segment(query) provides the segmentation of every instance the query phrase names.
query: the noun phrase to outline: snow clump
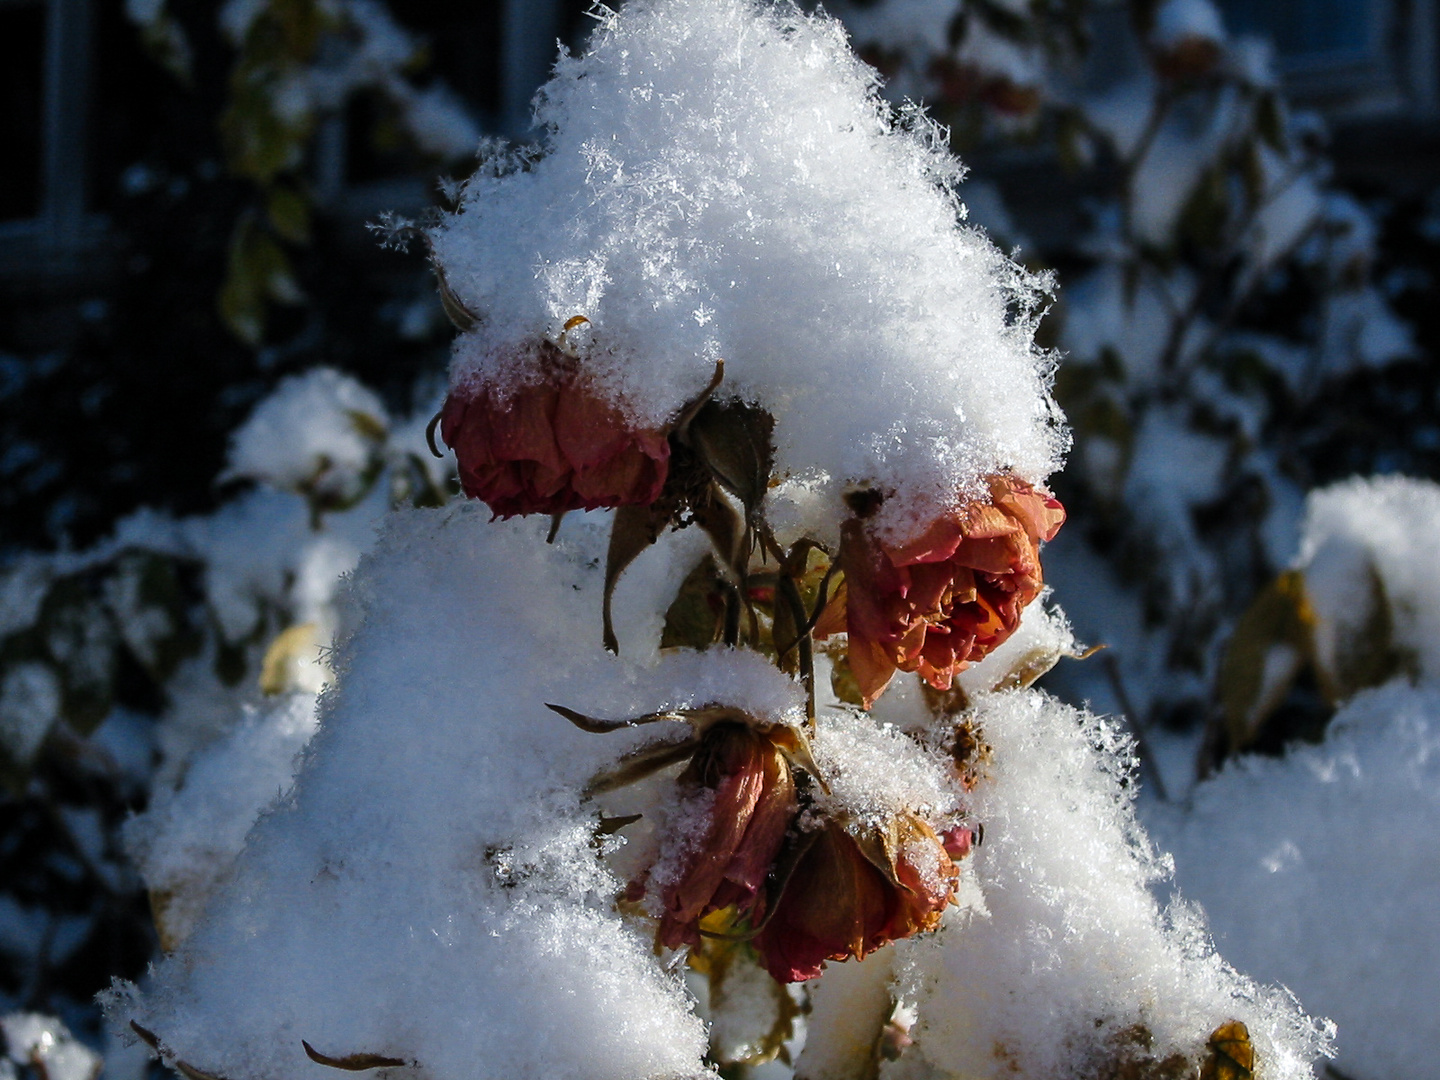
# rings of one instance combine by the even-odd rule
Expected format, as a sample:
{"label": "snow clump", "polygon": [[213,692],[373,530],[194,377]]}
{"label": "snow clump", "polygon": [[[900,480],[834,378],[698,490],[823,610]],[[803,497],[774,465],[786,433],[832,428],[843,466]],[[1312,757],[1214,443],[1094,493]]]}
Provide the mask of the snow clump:
{"label": "snow clump", "polygon": [[1432,541],[1440,529],[1440,484],[1401,476],[1369,479],[1355,478],[1310,494],[1297,566],[1304,574],[1307,595],[1315,617],[1314,634],[1317,659],[1330,672],[1340,668],[1358,638],[1388,630],[1393,645],[1405,651],[1427,683],[1440,678],[1440,551]]}
{"label": "snow clump", "polygon": [[373,465],[378,441],[383,440],[388,423],[385,408],[377,396],[354,379],[330,368],[318,368],[287,378],[257,408],[232,437],[229,466],[222,478],[244,478],[262,481],[278,489],[311,489],[342,498],[359,486],[359,477]]}
{"label": "snow clump", "polygon": [[519,383],[522,346],[546,338],[579,355],[587,371],[639,428],[664,427],[705,388],[722,359],[726,376],[718,394],[758,403],[776,417],[777,471],[823,490],[828,513],[811,527],[833,527],[844,488],[866,483],[900,494],[883,509],[896,533],[915,530],[964,497],[983,496],[983,477],[1009,471],[1038,484],[1058,466],[1067,441],[1048,387],[1054,357],[1033,344],[1034,329],[1049,281],[1027,274],[963,219],[957,188],[963,170],[946,148],[942,131],[917,111],[896,114],[877,96],[877,74],[850,53],[843,28],[827,16],[752,0],[638,0],[602,20],[584,57],[563,56],[538,99],[537,118],[546,130],[542,153],[486,163],[464,186],[457,211],[432,232],[433,251],[452,293],[480,322],[456,344],[452,382]]}
{"label": "snow clump", "polygon": [[255,819],[290,790],[301,752],[315,729],[315,696],[301,691],[287,696],[262,713],[252,707],[236,728],[201,752],[190,764],[182,787],[173,792],[164,790],[144,815],[131,819],[125,831],[127,844],[151,892],[167,950],[191,933],[206,901],[224,879]]}
{"label": "snow clump", "polygon": [[[622,884],[595,858],[595,811],[580,807],[578,792],[588,779],[645,736],[582,733],[544,707],[546,702],[576,702],[607,716],[640,715],[688,693],[681,682],[667,694],[631,666],[603,652],[594,618],[601,586],[595,536],[581,529],[581,544],[545,545],[543,523],[491,524],[483,507],[470,503],[448,511],[398,514],[354,582],[349,602],[364,609],[364,624],[337,652],[338,687],[321,699],[321,724],[293,792],[254,825],[225,887],[191,935],[159,967],[144,997],[116,996],[118,1014],[156,1033],[169,1054],[214,1075],[260,1080],[328,1075],[332,1071],[307,1059],[300,1040],[335,1058],[362,1052],[415,1063],[420,1077],[661,1077],[701,1075],[704,1034],[678,978],[655,965],[649,941],[612,910]],[[795,704],[788,677],[759,664],[727,664],[721,655],[712,666],[753,703]]]}

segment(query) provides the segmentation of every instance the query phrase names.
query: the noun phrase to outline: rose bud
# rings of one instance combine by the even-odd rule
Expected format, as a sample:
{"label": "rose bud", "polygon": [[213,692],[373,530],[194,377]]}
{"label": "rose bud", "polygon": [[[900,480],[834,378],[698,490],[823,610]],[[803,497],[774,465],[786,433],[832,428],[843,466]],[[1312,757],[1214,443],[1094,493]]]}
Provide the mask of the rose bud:
{"label": "rose bud", "polygon": [[819,976],[826,960],[859,959],[887,943],[934,929],[953,896],[958,871],[934,830],[916,817],[905,813],[883,826],[852,829],[832,819],[817,833],[800,836],[795,842],[805,845],[752,942],[768,972],[780,982],[796,982]]}
{"label": "rose bud", "polygon": [[657,936],[658,943],[667,947],[700,943],[698,923],[706,914],[733,905],[743,918],[752,914],[789,827],[799,810],[792,769],[782,748],[765,733],[744,723],[725,721],[709,727],[678,782],[685,800],[703,807],[703,828],[697,838],[683,850],[679,865],[662,886],[663,913]]}
{"label": "rose bud", "polygon": [[843,527],[839,561],[846,580],[814,629],[818,638],[844,630],[848,635],[848,660],[866,708],[882,693],[897,669],[920,674],[936,690],[949,690],[954,676],[1004,642],[1018,626],[1023,608],[1040,593],[1043,583],[1037,545],[1054,537],[1066,517],[1062,505],[1051,496],[1012,476],[991,477],[989,501],[971,501],[934,521],[916,540],[895,547],[877,539],[864,521],[852,517]]}
{"label": "rose bud", "polygon": [[453,386],[440,415],[442,439],[455,450],[462,488],[467,496],[481,499],[500,517],[653,503],[659,497],[667,475],[670,449],[665,431],[637,428],[586,374],[581,363],[547,341],[532,348],[539,378],[502,389],[481,380]]}

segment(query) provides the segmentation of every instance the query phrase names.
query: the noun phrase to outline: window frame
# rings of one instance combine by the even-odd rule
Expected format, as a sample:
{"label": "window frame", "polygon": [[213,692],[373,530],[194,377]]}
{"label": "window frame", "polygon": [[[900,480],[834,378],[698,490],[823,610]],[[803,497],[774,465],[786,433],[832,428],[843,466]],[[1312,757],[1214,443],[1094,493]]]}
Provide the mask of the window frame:
{"label": "window frame", "polygon": [[[1276,67],[1293,104],[1316,108],[1339,120],[1376,118],[1433,119],[1440,116],[1440,81],[1437,77],[1437,0],[1347,0],[1352,8],[1363,9],[1371,28],[1370,38],[1356,54],[1316,52],[1285,55],[1276,51]],[[1278,0],[1277,6],[1293,12],[1303,11],[1304,4]]]}
{"label": "window frame", "polygon": [[44,8],[44,56],[42,65],[39,211],[35,216],[0,222],[0,277],[45,282],[58,278],[88,277],[96,271],[94,255],[106,236],[103,216],[90,211],[88,185],[89,101],[92,47],[92,0],[0,0],[6,6],[32,3]]}

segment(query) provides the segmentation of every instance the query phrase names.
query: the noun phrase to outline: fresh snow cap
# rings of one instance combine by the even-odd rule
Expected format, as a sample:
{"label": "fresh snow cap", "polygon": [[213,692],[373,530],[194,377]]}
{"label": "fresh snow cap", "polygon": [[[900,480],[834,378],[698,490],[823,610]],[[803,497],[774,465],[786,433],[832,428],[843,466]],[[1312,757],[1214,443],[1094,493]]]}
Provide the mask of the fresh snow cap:
{"label": "fresh snow cap", "polygon": [[383,438],[388,424],[385,408],[377,396],[354,379],[330,368],[318,368],[283,380],[274,392],[260,403],[242,427],[233,435],[226,477],[256,479],[281,489],[311,488],[338,495],[346,494],[373,462],[379,440]]}
{"label": "fresh snow cap", "polygon": [[1224,41],[1226,36],[1220,14],[1211,0],[1166,0],[1156,12],[1154,26],[1151,37],[1154,44],[1162,48],[1172,47],[1188,40],[1201,39],[1219,42]]}
{"label": "fresh snow cap", "polygon": [[891,724],[877,725],[868,716],[847,712],[821,718],[812,743],[812,753],[830,789],[817,803],[831,813],[848,814],[872,824],[879,824],[889,817],[909,811],[934,820],[956,810],[956,792],[946,764],[939,755],[929,753]]}
{"label": "fresh snow cap", "polygon": [[1053,359],[1032,342],[1047,281],[1028,274],[960,220],[960,164],[946,151],[944,132],[915,110],[895,114],[877,95],[877,76],[851,53],[841,26],[825,14],[805,15],[794,4],[743,0],[637,0],[603,18],[584,57],[562,56],[538,98],[537,119],[545,128],[543,154],[491,157],[464,186],[457,210],[431,233],[435,257],[456,297],[482,321],[457,341],[451,382],[515,380],[519,346],[543,338],[558,342],[572,318],[586,317],[564,340],[638,427],[664,426],[707,385],[719,360],[726,364],[720,393],[755,401],[776,415],[777,474],[802,477],[822,487],[830,518],[840,514],[839,493],[867,481],[900,494],[883,511],[898,532],[919,528],[940,509],[983,492],[982,477],[1009,469],[1037,484],[1057,467],[1067,439],[1048,386]]}
{"label": "fresh snow cap", "polygon": [[[1387,621],[1392,645],[1411,654],[1427,682],[1440,677],[1440,553],[1433,541],[1440,524],[1440,484],[1401,476],[1368,479],[1355,478],[1309,494],[1298,566],[1304,573],[1306,592],[1316,615],[1315,642],[1319,661],[1333,672],[1355,650],[1357,637],[1379,633]],[[1361,646],[1371,649],[1383,643],[1365,640]]]}

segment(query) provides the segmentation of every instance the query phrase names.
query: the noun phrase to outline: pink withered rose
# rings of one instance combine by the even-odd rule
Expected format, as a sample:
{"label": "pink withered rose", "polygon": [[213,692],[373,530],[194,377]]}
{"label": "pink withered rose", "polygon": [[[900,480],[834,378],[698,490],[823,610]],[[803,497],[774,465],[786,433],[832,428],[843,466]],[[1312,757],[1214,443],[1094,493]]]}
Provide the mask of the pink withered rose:
{"label": "pink withered rose", "polygon": [[672,879],[662,889],[663,913],[657,935],[660,944],[669,947],[700,944],[698,922],[707,914],[733,905],[741,916],[753,916],[785,834],[798,812],[796,785],[785,752],[764,732],[744,723],[722,722],[709,728],[679,781],[683,793],[702,808],[703,819],[698,837],[689,844]]}
{"label": "pink withered rose", "polygon": [[817,636],[847,632],[849,664],[867,709],[885,689],[896,670],[917,672],[938,690],[948,689],[955,675],[1005,641],[1019,624],[1022,610],[1038,595],[1044,584],[1037,545],[1054,537],[1066,517],[1063,507],[1052,496],[1011,475],[990,477],[990,499],[970,501],[933,522],[916,540],[895,547],[877,539],[867,521],[852,517],[843,527],[839,559],[845,582],[815,628]]}
{"label": "pink withered rose", "polygon": [[649,505],[659,497],[667,475],[670,450],[665,431],[636,427],[613,402],[597,389],[580,363],[547,341],[534,347],[538,378],[502,390],[484,381],[459,384],[451,390],[441,414],[441,436],[456,454],[464,494],[482,500],[500,517],[632,505]]}

